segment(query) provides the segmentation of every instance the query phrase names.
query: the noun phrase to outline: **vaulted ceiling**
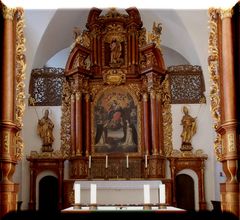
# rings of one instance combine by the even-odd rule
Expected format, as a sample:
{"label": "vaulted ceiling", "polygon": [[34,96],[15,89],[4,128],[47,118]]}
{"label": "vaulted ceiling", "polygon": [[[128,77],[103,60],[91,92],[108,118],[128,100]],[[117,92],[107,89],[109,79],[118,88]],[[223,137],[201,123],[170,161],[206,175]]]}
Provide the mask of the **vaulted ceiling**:
{"label": "vaulted ceiling", "polygon": [[[87,9],[49,9],[39,10],[29,9],[25,10],[25,19],[26,27],[25,27],[27,66],[27,78],[29,78],[30,73],[33,68],[42,68],[54,55],[67,48],[73,43],[73,31],[74,27],[80,27],[81,30],[86,29],[85,27],[90,9]],[[208,13],[207,9],[195,10],[151,9],[139,9],[140,14],[143,22],[143,26],[149,31],[151,32],[153,21],[162,23],[162,27],[161,42],[163,55],[168,54],[169,58],[173,52],[178,54],[189,63],[193,65],[200,65],[202,66],[207,64],[208,48]],[[117,9],[122,13],[126,13],[124,9]],[[106,13],[108,9],[103,9],[102,14]]]}

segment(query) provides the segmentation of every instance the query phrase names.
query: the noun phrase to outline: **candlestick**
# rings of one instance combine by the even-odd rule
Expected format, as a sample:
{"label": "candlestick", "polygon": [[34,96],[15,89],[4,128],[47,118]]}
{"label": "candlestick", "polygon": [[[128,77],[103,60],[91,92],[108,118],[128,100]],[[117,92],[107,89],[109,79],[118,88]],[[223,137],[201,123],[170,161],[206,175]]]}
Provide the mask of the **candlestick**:
{"label": "candlestick", "polygon": [[91,184],[90,187],[90,203],[92,204],[96,204],[96,184]]}
{"label": "candlestick", "polygon": [[106,159],[105,168],[108,168],[108,155],[106,155]]}
{"label": "candlestick", "polygon": [[89,155],[89,170],[91,167],[91,155]]}
{"label": "candlestick", "polygon": [[165,184],[159,184],[159,203],[161,204],[165,204],[166,202],[166,191]]}
{"label": "candlestick", "polygon": [[129,168],[129,166],[128,155],[126,155],[126,167]]}
{"label": "candlestick", "polygon": [[74,202],[75,204],[79,204],[80,203],[80,199],[81,195],[80,188],[81,188],[80,183],[76,182],[75,184],[74,182]]}
{"label": "candlestick", "polygon": [[145,167],[146,169],[148,165],[147,160],[147,153],[145,156]]}
{"label": "candlestick", "polygon": [[144,204],[150,204],[150,188],[149,184],[147,184],[145,185],[144,183]]}

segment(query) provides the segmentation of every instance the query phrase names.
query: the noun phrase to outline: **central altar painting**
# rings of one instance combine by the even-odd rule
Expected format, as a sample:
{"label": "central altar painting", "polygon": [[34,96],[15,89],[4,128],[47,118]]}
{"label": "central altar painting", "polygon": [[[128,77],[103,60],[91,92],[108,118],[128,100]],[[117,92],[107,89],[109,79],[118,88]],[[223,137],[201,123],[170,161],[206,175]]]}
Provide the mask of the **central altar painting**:
{"label": "central altar painting", "polygon": [[141,137],[141,127],[139,118],[141,114],[139,105],[136,99],[133,94],[128,91],[127,87],[120,87],[112,89],[106,89],[98,95],[93,103],[92,111],[93,113],[93,120],[94,128],[92,140],[93,140],[92,146],[94,146],[94,153],[100,153],[135,152],[139,152],[139,145],[141,142],[140,135]]}

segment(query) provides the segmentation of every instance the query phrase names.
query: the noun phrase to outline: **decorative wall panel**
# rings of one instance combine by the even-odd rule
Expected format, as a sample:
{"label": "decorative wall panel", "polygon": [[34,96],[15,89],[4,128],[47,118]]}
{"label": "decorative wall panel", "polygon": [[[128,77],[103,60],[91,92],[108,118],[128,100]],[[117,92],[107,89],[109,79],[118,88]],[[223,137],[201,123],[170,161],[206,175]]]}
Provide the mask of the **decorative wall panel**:
{"label": "decorative wall panel", "polygon": [[50,68],[33,69],[31,75],[29,91],[31,97],[31,101],[29,101],[29,105],[44,106],[57,106],[61,105],[62,95],[62,90],[64,75],[64,69],[60,68],[56,68],[48,67]]}
{"label": "decorative wall panel", "polygon": [[171,102],[172,104],[193,103],[205,103],[206,99],[203,93],[204,93],[205,89],[204,81],[202,71],[200,66],[182,65],[178,65],[180,66],[174,66],[168,67],[167,71],[169,74],[170,83],[171,89],[170,88],[171,94]]}

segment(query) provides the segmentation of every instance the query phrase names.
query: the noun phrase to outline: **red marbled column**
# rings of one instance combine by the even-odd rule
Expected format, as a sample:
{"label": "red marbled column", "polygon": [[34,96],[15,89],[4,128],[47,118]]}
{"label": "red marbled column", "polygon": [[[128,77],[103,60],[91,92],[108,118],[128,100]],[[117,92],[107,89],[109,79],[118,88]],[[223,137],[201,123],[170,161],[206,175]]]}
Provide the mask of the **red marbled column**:
{"label": "red marbled column", "polygon": [[1,96],[4,97],[1,101],[1,111],[0,120],[5,121],[11,121],[11,123],[14,119],[14,98],[15,90],[14,92],[15,87],[14,84],[15,80],[14,69],[15,64],[14,37],[14,33],[13,14],[11,15],[7,15],[3,22],[3,29],[2,58],[2,68],[0,84],[1,82]]}
{"label": "red marbled column", "polygon": [[135,35],[136,34],[132,33],[131,37],[132,43],[131,41],[132,49],[132,54],[131,52],[132,56],[132,62],[131,60],[132,64],[135,64]]}
{"label": "red marbled column", "polygon": [[149,124],[149,109],[148,104],[149,106],[148,99],[148,94],[146,93],[144,94],[143,95],[143,116],[144,114],[143,120],[144,126],[143,124],[144,132],[144,139],[145,153],[148,154],[151,152],[150,145],[150,141]]}
{"label": "red marbled column", "polygon": [[88,94],[86,94],[85,97],[86,119],[86,155],[87,157],[90,153],[91,155],[91,148],[90,150],[91,142],[90,144],[91,136],[91,119],[90,102],[90,95]]}
{"label": "red marbled column", "polygon": [[82,154],[82,94],[81,92],[77,92],[76,95],[76,125],[75,123],[76,129],[76,155],[81,156]]}
{"label": "red marbled column", "polygon": [[157,114],[156,97],[156,93],[155,91],[151,91],[150,94],[150,102],[151,110],[150,108],[151,120],[151,128],[152,146],[152,153],[153,155],[157,155],[159,151],[158,149],[159,145],[159,141],[158,137],[159,135],[158,122]]}
{"label": "red marbled column", "polygon": [[131,60],[131,37],[129,33],[128,38],[128,65],[130,66],[132,61]]}
{"label": "red marbled column", "polygon": [[163,123],[162,112],[161,97],[160,93],[157,93],[156,96],[157,113],[158,123],[158,130],[159,134],[158,135],[159,141],[159,145],[158,150],[159,148],[159,154],[162,155],[163,155],[164,149],[164,144],[163,139],[164,141],[163,128]]}
{"label": "red marbled column", "polygon": [[71,155],[74,156],[75,156],[76,150],[76,128],[75,123],[76,125],[76,103],[75,94],[71,94]]}

